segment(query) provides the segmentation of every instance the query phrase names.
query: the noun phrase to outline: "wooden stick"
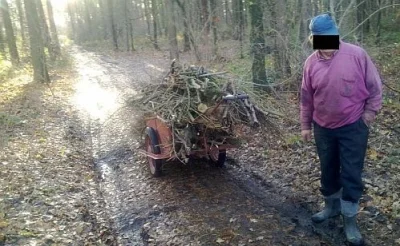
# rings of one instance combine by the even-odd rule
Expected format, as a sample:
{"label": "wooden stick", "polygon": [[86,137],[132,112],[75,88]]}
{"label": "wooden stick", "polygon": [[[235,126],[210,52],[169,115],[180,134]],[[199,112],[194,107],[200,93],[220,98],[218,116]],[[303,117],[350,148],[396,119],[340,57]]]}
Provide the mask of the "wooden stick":
{"label": "wooden stick", "polygon": [[255,123],[258,127],[260,124],[256,116],[255,110],[253,104],[248,101],[250,100],[246,99],[244,101],[245,106],[249,108],[250,110],[253,121],[253,123]]}
{"label": "wooden stick", "polygon": [[226,74],[228,72],[214,72],[216,73],[211,73],[199,75],[198,77],[201,78],[199,77],[204,77],[216,75]]}

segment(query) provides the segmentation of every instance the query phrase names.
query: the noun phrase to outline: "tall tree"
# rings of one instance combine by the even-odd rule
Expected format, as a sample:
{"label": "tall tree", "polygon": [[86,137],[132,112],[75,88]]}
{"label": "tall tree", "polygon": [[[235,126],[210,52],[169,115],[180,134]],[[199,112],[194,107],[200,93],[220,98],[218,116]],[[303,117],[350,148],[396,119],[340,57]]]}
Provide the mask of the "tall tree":
{"label": "tall tree", "polygon": [[44,43],[46,47],[47,47],[50,54],[51,55],[52,55],[51,44],[51,39],[48,26],[46,17],[43,6],[42,1],[43,0],[36,0],[36,6],[41,26],[43,38]]}
{"label": "tall tree", "polygon": [[77,34],[77,25],[75,9],[75,3],[71,2],[68,2],[67,7],[67,12],[69,17],[69,21],[71,26],[72,35],[71,35],[73,40],[78,41]]}
{"label": "tall tree", "polygon": [[204,34],[206,40],[210,32],[210,26],[209,15],[208,0],[200,0],[201,2],[201,11],[202,27],[204,30]]}
{"label": "tall tree", "polygon": [[251,52],[253,57],[252,68],[252,79],[254,84],[265,84],[267,80],[266,76],[265,63],[265,39],[264,35],[263,14],[263,9],[262,0],[251,0],[249,4],[250,10],[249,8],[251,19],[251,36],[250,34]]}
{"label": "tall tree", "polygon": [[53,42],[53,44],[52,46],[54,50],[54,52],[58,57],[61,53],[61,50],[59,41],[58,34],[54,19],[53,8],[51,2],[51,0],[47,0],[47,7],[49,22],[50,24],[51,38]]}
{"label": "tall tree", "polygon": [[329,0],[329,10],[333,17],[336,17],[336,0]]}
{"label": "tall tree", "polygon": [[151,37],[150,16],[149,5],[148,0],[143,0],[144,12],[145,14],[144,15],[147,26],[147,34],[150,38]]}
{"label": "tall tree", "polygon": [[34,73],[34,80],[40,82],[50,82],[50,80],[47,68],[45,55],[44,51],[44,47],[43,38],[41,34],[40,27],[40,22],[39,17],[37,13],[36,2],[31,0],[24,0],[25,10],[27,20],[28,28],[30,43],[31,56]]}
{"label": "tall tree", "polygon": [[273,40],[273,53],[274,65],[274,69],[277,75],[281,75],[283,74],[283,70],[281,65],[282,63],[280,49],[281,44],[282,40],[279,40],[278,29],[278,25],[277,6],[277,2],[273,0],[269,0],[268,3],[268,8],[271,16],[270,20],[271,30],[271,34],[270,36]]}
{"label": "tall tree", "polygon": [[[290,76],[291,74],[291,68],[288,54],[289,48],[290,43],[288,34],[290,25],[289,22],[292,18],[285,18],[285,16],[279,16],[276,27],[277,33],[276,37],[277,39],[277,50],[279,55],[280,67],[282,68],[282,72],[283,77]],[[276,2],[276,13],[283,13],[292,12],[290,8],[289,9],[290,4],[288,4],[288,0],[282,0]]]}
{"label": "tall tree", "polygon": [[230,0],[229,2],[229,0],[224,0],[225,16],[225,21],[227,25],[230,25],[231,23],[232,16],[231,9],[229,5]]}
{"label": "tall tree", "polygon": [[211,23],[213,36],[213,44],[212,53],[215,58],[219,57],[218,56],[218,32],[217,28],[218,18],[217,11],[218,11],[217,7],[216,0],[210,0],[210,5],[212,17],[212,19]]}
{"label": "tall tree", "polygon": [[123,0],[124,6],[124,22],[126,37],[125,35],[126,41],[126,50],[129,51],[130,51],[131,47],[131,42],[134,40],[131,40],[131,36],[130,31],[131,31],[130,26],[130,10],[128,4],[128,0]]}
{"label": "tall tree", "polygon": [[112,33],[112,37],[113,41],[114,49],[117,50],[119,49],[118,44],[118,38],[116,29],[115,25],[114,14],[114,9],[113,0],[107,0],[108,13],[110,25],[111,33]]}
{"label": "tall tree", "polygon": [[312,0],[313,2],[313,16],[315,16],[319,14],[320,10],[319,4],[319,0]]}
{"label": "tall tree", "polygon": [[23,43],[24,45],[26,41],[25,32],[25,22],[24,13],[22,5],[22,1],[20,0],[16,0],[16,3],[18,11],[19,20],[21,36]]}
{"label": "tall tree", "polygon": [[0,56],[1,54],[0,58],[5,56],[5,41],[3,31],[3,24],[4,23],[0,22]]}
{"label": "tall tree", "polygon": [[[376,33],[375,42],[378,46],[379,45],[381,41],[381,11],[380,11],[376,14],[378,15],[377,18],[377,29]],[[381,4],[382,0],[377,0],[377,8],[379,9],[381,8]]]}
{"label": "tall tree", "polygon": [[84,40],[90,40],[94,39],[94,32],[93,34],[94,27],[93,22],[91,16],[91,9],[93,8],[92,3],[90,0],[85,0],[83,1],[84,9],[84,23],[85,23],[84,27],[80,27],[83,28],[84,28],[84,36],[85,34]]}
{"label": "tall tree", "polygon": [[239,27],[238,36],[240,44],[240,57],[243,58],[244,58],[243,49],[244,28],[245,24],[245,18],[243,2],[244,1],[240,0],[238,2],[238,8],[239,12],[238,15],[239,21],[238,25]]}
{"label": "tall tree", "polygon": [[[129,27],[129,31],[130,43],[131,47],[130,49],[131,51],[135,51],[134,41],[133,36],[133,25],[132,21],[128,15]],[[133,12],[133,8],[132,1],[128,1],[130,2],[129,7],[130,11],[128,12],[132,14]],[[129,0],[125,0],[127,1]]]}
{"label": "tall tree", "polygon": [[233,39],[235,40],[239,40],[240,30],[239,25],[241,16],[240,18],[240,16],[243,12],[244,11],[240,9],[239,2],[242,0],[232,0],[232,21]]}
{"label": "tall tree", "polygon": [[[176,0],[176,2],[181,10],[182,12],[183,17],[184,35],[184,52],[186,52],[190,50],[191,49],[190,44],[192,38],[191,35],[192,35],[189,28],[188,17],[187,11],[186,8],[187,2],[185,1]],[[193,45],[195,45],[194,43]]]}
{"label": "tall tree", "polygon": [[174,0],[166,0],[166,5],[168,22],[167,26],[168,30],[168,34],[170,53],[170,58],[171,60],[175,59],[179,60],[179,52],[177,40],[176,24],[175,21]]}
{"label": "tall tree", "polygon": [[166,14],[166,10],[165,1],[159,1],[159,3],[160,7],[158,8],[160,12],[160,16],[159,23],[160,34],[164,33],[165,36],[167,36],[167,27]]}
{"label": "tall tree", "polygon": [[155,49],[158,50],[159,50],[158,42],[157,31],[157,17],[158,13],[156,0],[151,0],[151,5],[153,25],[153,44]]}
{"label": "tall tree", "polygon": [[357,40],[359,43],[363,43],[364,41],[364,23],[363,25],[365,18],[365,9],[366,7],[365,0],[357,0],[356,3],[357,3],[356,18],[356,26],[358,26],[357,31]]}
{"label": "tall tree", "polygon": [[16,37],[15,37],[12,23],[9,10],[9,6],[7,0],[1,0],[0,3],[1,7],[1,11],[3,19],[5,29],[6,33],[6,37],[8,48],[13,65],[18,65],[19,63],[19,56],[17,47],[16,42]]}
{"label": "tall tree", "polygon": [[[105,5],[106,5],[105,0],[98,0],[100,12],[101,20],[101,25],[103,40],[106,40],[108,36],[108,32],[109,28],[108,29],[109,24],[107,16],[107,13]],[[132,1],[128,1],[131,3],[132,5]],[[125,0],[127,1],[129,0]]]}

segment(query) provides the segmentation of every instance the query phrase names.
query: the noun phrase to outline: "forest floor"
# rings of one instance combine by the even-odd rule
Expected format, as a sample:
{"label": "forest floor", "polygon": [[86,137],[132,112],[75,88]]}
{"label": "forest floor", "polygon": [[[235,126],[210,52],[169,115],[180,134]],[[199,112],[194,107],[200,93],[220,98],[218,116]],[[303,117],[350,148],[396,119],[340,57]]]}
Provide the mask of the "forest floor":
{"label": "forest floor", "polygon": [[[164,53],[140,51],[131,54],[91,52],[72,45],[68,50],[69,64],[62,68],[54,70],[51,87],[31,82],[25,71],[14,74],[13,78],[0,84],[0,147],[0,245],[344,245],[343,226],[338,218],[319,225],[312,225],[310,215],[318,210],[322,202],[319,192],[319,168],[314,144],[300,142],[298,124],[283,121],[281,125],[284,136],[279,140],[255,136],[240,149],[231,152],[225,169],[216,169],[200,160],[188,166],[175,162],[165,166],[165,175],[157,179],[151,177],[144,158],[136,153],[142,139],[131,130],[135,120],[135,109],[126,106],[126,100],[137,93],[141,84],[157,81],[169,65]],[[359,222],[368,245],[400,245],[400,162],[400,96],[395,92],[386,88],[384,107],[372,129],[364,175],[366,189],[361,202]],[[369,51],[378,64],[386,83],[398,91],[398,85],[399,45]],[[297,118],[297,99],[293,97],[281,102],[287,106],[289,117]]]}

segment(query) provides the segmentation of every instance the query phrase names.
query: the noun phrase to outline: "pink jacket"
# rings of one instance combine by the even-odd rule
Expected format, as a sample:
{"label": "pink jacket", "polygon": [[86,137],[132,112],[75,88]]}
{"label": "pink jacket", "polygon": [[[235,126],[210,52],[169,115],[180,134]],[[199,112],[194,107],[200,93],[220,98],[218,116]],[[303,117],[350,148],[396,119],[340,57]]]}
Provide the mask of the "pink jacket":
{"label": "pink jacket", "polygon": [[360,47],[347,43],[341,41],[339,49],[332,58],[326,60],[320,57],[318,50],[309,56],[304,65],[303,77],[301,91],[300,121],[302,130],[310,130],[312,121],[323,127],[333,129],[353,123],[360,119],[363,115],[373,119],[382,106],[382,83],[378,72],[367,53]]}

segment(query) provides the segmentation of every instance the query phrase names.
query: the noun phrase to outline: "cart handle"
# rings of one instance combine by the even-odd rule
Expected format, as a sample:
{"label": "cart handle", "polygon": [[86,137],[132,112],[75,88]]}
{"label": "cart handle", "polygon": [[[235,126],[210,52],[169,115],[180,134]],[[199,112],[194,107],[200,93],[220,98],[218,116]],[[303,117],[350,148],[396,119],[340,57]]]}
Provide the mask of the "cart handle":
{"label": "cart handle", "polygon": [[237,94],[231,95],[233,94],[229,94],[227,95],[222,97],[223,100],[236,100],[240,99],[239,100],[247,99],[250,97],[246,94]]}

